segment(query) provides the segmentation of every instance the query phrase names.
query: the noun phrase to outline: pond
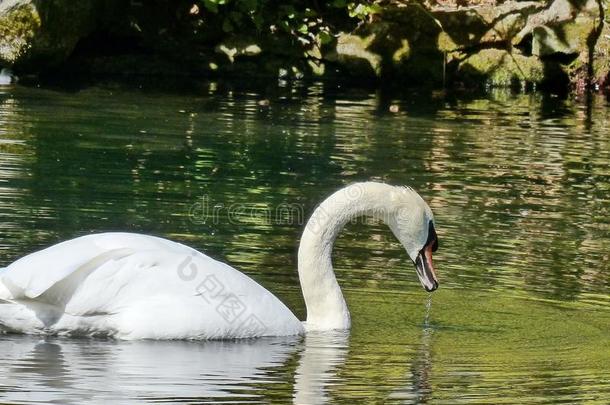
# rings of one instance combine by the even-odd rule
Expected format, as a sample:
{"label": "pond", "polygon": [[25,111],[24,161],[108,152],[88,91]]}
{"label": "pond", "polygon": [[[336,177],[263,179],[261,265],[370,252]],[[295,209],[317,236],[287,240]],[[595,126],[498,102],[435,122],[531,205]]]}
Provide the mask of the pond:
{"label": "pond", "polygon": [[333,258],[336,272],[352,314],[352,332],[225,342],[167,342],[0,335],[0,401],[4,403],[129,403],[133,402],[192,403],[353,403],[358,400],[394,403],[608,403],[610,396],[610,101],[598,95],[580,99],[549,94],[513,94],[507,91],[451,95],[424,91],[399,93],[346,89],[332,83],[257,85],[213,82],[192,87],[188,92],[105,86],[75,89],[0,88],[0,268],[34,250],[83,234],[106,231],[125,231],[152,234],[185,243],[248,274],[286,303],[301,320],[306,316],[296,270],[296,253],[304,222],[319,202],[338,188],[355,181],[374,180],[413,186],[434,210],[440,247],[434,258],[441,288],[430,295],[420,287],[412,262],[386,226],[374,221],[350,222],[336,243]]}

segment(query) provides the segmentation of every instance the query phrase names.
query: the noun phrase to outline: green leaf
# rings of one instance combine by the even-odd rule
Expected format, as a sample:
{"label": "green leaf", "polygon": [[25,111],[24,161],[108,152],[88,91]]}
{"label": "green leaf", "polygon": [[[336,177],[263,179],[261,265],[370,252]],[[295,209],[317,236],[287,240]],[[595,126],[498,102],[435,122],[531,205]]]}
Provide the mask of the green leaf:
{"label": "green leaf", "polygon": [[203,4],[206,9],[211,12],[216,13],[218,12],[218,5],[216,1],[212,0],[203,0]]}
{"label": "green leaf", "polygon": [[333,38],[328,32],[324,31],[320,31],[318,35],[320,40],[320,43],[323,44],[327,44],[331,42]]}
{"label": "green leaf", "polygon": [[359,2],[357,3],[353,2],[347,4],[348,13],[350,17],[354,18],[355,17],[364,20],[371,15],[379,13],[383,10],[378,4],[372,3],[365,3]]}
{"label": "green leaf", "polygon": [[367,13],[367,10],[365,5],[361,3],[355,4],[357,3],[350,3],[348,6],[349,16],[352,17],[362,18],[366,17]]}
{"label": "green leaf", "polygon": [[302,34],[307,34],[309,30],[307,24],[302,23],[304,24],[299,25],[299,27],[297,29],[298,32]]}
{"label": "green leaf", "polygon": [[382,12],[382,8],[380,5],[376,4],[372,4],[368,6],[368,14],[379,14]]}

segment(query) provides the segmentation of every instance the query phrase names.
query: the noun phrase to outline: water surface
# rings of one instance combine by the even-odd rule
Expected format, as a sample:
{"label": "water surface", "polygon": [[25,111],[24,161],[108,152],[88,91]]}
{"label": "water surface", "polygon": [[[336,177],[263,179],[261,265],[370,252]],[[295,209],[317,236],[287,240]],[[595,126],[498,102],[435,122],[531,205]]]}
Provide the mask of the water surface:
{"label": "water surface", "polygon": [[[348,91],[329,84],[271,86],[262,88],[212,83],[181,93],[105,87],[68,91],[16,87],[0,89],[0,267],[33,250],[76,236],[100,231],[127,231],[149,233],[186,243],[243,271],[281,298],[302,320],[305,314],[296,271],[296,251],[304,220],[327,194],[351,182],[371,179],[413,186],[429,203],[435,214],[441,247],[434,258],[442,287],[430,297],[419,285],[412,263],[385,225],[368,220],[349,224],[338,240],[334,255],[335,270],[352,312],[352,333],[233,342],[120,342],[107,340],[0,336],[0,401],[8,403],[124,403],[128,402],[349,403],[359,399],[401,403],[609,403],[610,392],[610,105],[602,96],[584,100],[547,95],[498,92],[482,95],[407,94],[396,96],[362,90]],[[399,113],[387,112],[390,104],[398,104]]]}

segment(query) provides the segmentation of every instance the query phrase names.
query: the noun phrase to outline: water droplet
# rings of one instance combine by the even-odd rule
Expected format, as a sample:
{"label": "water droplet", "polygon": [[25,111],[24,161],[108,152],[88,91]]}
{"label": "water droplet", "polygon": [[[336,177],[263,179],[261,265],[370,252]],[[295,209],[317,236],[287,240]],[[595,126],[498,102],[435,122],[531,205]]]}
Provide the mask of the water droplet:
{"label": "water droplet", "polygon": [[428,294],[428,297],[426,303],[426,310],[424,322],[424,326],[425,328],[429,328],[429,321],[431,309],[432,301],[432,294]]}

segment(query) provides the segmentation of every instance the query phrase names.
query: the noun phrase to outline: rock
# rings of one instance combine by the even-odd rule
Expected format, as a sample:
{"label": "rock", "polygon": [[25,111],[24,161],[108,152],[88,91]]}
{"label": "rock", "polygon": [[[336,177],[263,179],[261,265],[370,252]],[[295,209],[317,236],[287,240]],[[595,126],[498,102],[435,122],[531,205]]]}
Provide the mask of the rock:
{"label": "rock", "polygon": [[595,52],[593,60],[593,69],[594,79],[598,87],[610,90],[610,24],[604,24],[601,32],[595,47]]}
{"label": "rock", "polygon": [[[525,26],[516,34],[512,37],[511,42],[514,45],[519,45],[527,36],[531,34],[534,28],[550,24],[556,25],[566,21],[570,21],[576,16],[577,12],[570,2],[572,0],[554,0],[547,6],[537,12],[528,14]],[[579,0],[573,2],[575,3]]]}
{"label": "rock", "polygon": [[517,51],[510,53],[506,50],[494,49],[484,49],[468,57],[459,64],[458,71],[458,76],[467,81],[477,81],[486,80],[491,86],[500,87],[508,87],[522,82],[531,83],[539,83],[543,82],[545,78],[544,71],[544,65],[537,57],[520,55]]}
{"label": "rock", "polygon": [[96,20],[96,2],[92,0],[83,0],[75,2],[66,0],[1,0],[0,5],[0,63],[8,65],[29,66],[36,65],[37,69],[56,66],[64,61],[71,53],[79,40],[90,33],[95,28]]}
{"label": "rock", "polygon": [[405,7],[386,9],[380,18],[363,26],[352,33],[341,33],[333,45],[324,48],[323,59],[341,66],[349,75],[364,78],[389,78],[405,83],[415,81],[422,83],[441,83],[443,79],[443,55],[437,47],[436,38],[442,30],[430,15],[421,6],[411,5]]}
{"label": "rock", "polygon": [[545,11],[528,18],[528,24],[516,37],[516,42],[523,34],[532,33],[532,54],[540,57],[556,54],[577,54],[587,50],[587,40],[596,27],[599,16],[599,9],[596,0],[587,0],[580,4],[566,0],[555,0]]}
{"label": "rock", "polygon": [[508,41],[526,26],[528,15],[542,9],[544,4],[540,2],[531,1],[509,2],[494,6],[483,5],[451,10],[442,10],[436,11],[432,14],[440,23],[443,29],[438,41],[439,49],[448,52],[466,49],[484,44],[491,44]]}
{"label": "rock", "polygon": [[532,54],[538,56],[544,56],[553,55],[559,53],[568,55],[571,54],[578,53],[579,49],[575,45],[574,40],[570,40],[556,31],[555,29],[547,26],[539,26],[534,28],[532,32],[533,36],[532,43]]}
{"label": "rock", "polygon": [[345,33],[341,33],[337,39],[335,47],[324,56],[326,60],[337,63],[347,69],[349,73],[355,76],[378,77],[381,75],[381,69],[382,57],[378,54],[368,49],[375,38],[374,34],[363,36]]}
{"label": "rock", "polygon": [[0,1],[0,60],[3,64],[12,65],[19,61],[28,51],[36,34],[39,30],[41,26],[41,21],[37,9],[31,1],[9,0]]}

